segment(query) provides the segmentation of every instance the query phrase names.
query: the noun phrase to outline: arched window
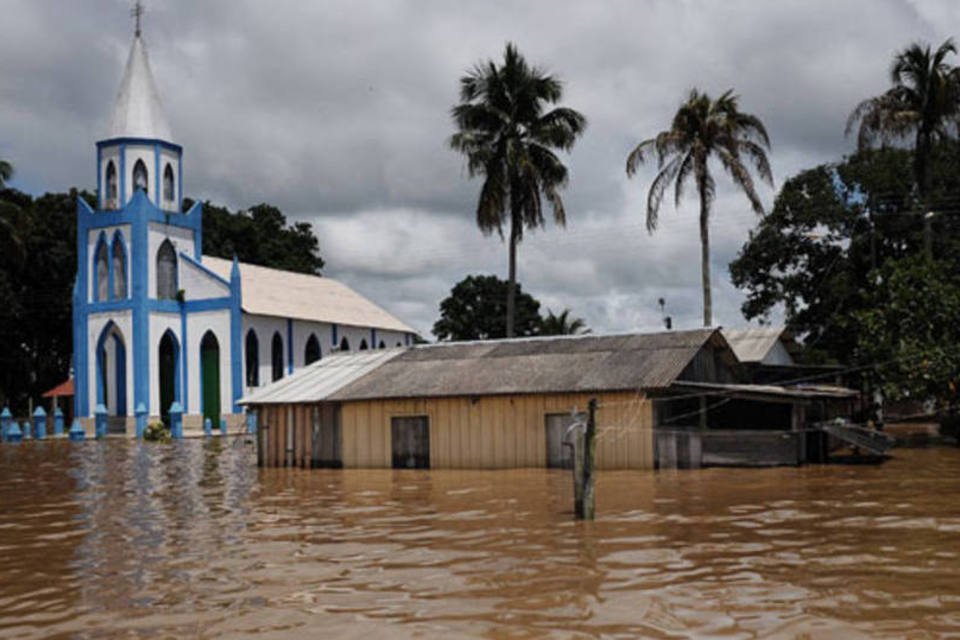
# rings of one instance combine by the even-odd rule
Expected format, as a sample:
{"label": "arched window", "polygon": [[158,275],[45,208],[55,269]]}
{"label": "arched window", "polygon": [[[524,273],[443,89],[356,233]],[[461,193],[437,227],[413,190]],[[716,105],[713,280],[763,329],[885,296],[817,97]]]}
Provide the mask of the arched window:
{"label": "arched window", "polygon": [[311,334],[306,343],[304,357],[304,364],[308,365],[321,359],[321,351],[319,342],[315,334]]}
{"label": "arched window", "polygon": [[105,192],[106,208],[113,209],[117,207],[118,188],[117,171],[114,163],[111,159],[107,165],[105,175]]}
{"label": "arched window", "polygon": [[149,194],[148,183],[148,174],[146,166],[142,159],[138,159],[135,164],[133,170],[133,182],[134,190],[139,189],[143,190],[145,194]]}
{"label": "arched window", "polygon": [[112,245],[113,289],[113,295],[115,299],[123,299],[127,298],[127,276],[126,265],[127,263],[125,250],[122,238],[119,232],[115,232],[114,239]]}
{"label": "arched window", "polygon": [[158,251],[156,261],[156,269],[157,299],[175,299],[177,292],[177,260],[176,251],[172,243],[167,238],[161,245]]}
{"label": "arched window", "polygon": [[340,343],[339,350],[340,351],[349,351],[350,349],[349,341],[348,341],[347,337],[343,337]]}
{"label": "arched window", "polygon": [[167,202],[172,202],[175,200],[174,181],[174,175],[172,167],[169,163],[167,163],[163,173],[163,200]]}
{"label": "arched window", "polygon": [[250,329],[247,334],[245,344],[245,352],[246,386],[253,387],[259,386],[259,342],[256,334],[254,330]]}
{"label": "arched window", "polygon": [[402,347],[402,343],[399,341],[396,343],[396,347]]}
{"label": "arched window", "polygon": [[94,300],[102,302],[108,300],[109,292],[109,273],[108,250],[105,237],[101,236],[98,242],[94,257],[95,271],[95,281]]}
{"label": "arched window", "polygon": [[272,374],[272,380],[275,381],[282,378],[284,374],[283,340],[278,332],[275,332],[272,339],[271,352]]}
{"label": "arched window", "polygon": [[379,342],[378,349],[385,349],[386,347],[385,343],[382,340]]}
{"label": "arched window", "polygon": [[366,350],[368,349],[368,345],[366,340],[362,338],[359,348],[360,351]]}

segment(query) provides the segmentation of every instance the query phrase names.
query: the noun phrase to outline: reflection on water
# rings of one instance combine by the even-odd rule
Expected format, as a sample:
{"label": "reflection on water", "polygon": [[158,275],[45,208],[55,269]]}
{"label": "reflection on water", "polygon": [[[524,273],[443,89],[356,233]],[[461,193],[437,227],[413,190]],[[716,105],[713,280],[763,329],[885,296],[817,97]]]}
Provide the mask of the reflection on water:
{"label": "reflection on water", "polygon": [[267,637],[554,636],[747,637],[932,637],[960,630],[960,449],[901,451],[885,466],[659,472],[610,472],[599,475],[597,522],[573,522],[570,472],[543,470],[487,472],[445,471],[256,470],[252,451],[242,443],[186,441],[166,446],[114,440],[103,443],[46,442],[0,447],[0,637]]}

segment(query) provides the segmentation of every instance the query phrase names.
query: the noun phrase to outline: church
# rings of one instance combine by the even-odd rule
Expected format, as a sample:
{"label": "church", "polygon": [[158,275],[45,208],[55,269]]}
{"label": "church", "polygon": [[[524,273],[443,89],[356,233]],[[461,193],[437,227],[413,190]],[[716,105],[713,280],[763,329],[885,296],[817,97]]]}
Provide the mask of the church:
{"label": "church", "polygon": [[334,352],[405,346],[414,342],[415,330],[342,283],[329,278],[283,271],[202,255],[203,211],[200,201],[183,211],[183,148],[176,143],[163,112],[138,24],[104,140],[96,143],[97,208],[77,199],[77,275],[73,296],[74,414],[89,426],[95,413],[107,411],[109,432],[133,434],[137,414],[167,421],[175,402],[182,409],[184,431],[200,431],[206,417],[216,426],[223,418],[231,428],[243,420],[238,400],[256,387],[275,381]]}

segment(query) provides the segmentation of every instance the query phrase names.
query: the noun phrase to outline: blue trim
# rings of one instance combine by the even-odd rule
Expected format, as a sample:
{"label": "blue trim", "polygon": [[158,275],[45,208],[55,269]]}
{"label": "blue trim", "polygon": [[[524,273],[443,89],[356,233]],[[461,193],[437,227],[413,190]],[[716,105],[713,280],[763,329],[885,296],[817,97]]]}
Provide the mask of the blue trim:
{"label": "blue trim", "polygon": [[294,370],[294,360],[293,337],[293,320],[289,318],[287,320],[287,335],[288,369],[288,373],[292,374]]}
{"label": "blue trim", "polygon": [[182,349],[185,356],[181,358],[182,364],[182,376],[184,392],[181,402],[184,413],[189,413],[189,376],[188,357],[186,353],[186,346],[188,345],[187,322],[187,312],[185,304],[179,304],[180,310],[181,327]]}
{"label": "blue trim", "polygon": [[370,332],[370,349],[372,350],[376,349],[377,342],[376,337],[376,329],[371,327]]}
{"label": "blue trim", "polygon": [[102,140],[95,143],[98,149],[109,146],[129,144],[132,145],[151,146],[156,145],[166,149],[174,151],[179,154],[182,153],[182,146],[160,139],[150,138],[128,137],[117,137]]}
{"label": "blue trim", "polygon": [[[234,258],[231,274],[231,312],[230,316],[231,324],[230,346],[231,352],[231,382],[233,406],[233,413],[239,413],[241,409],[239,402],[243,394],[244,384],[244,369],[242,323],[242,296],[241,279],[238,260]],[[257,358],[257,365],[259,369],[259,352]]]}
{"label": "blue trim", "polygon": [[97,146],[97,169],[96,167],[97,200],[98,208],[103,209],[104,207],[104,185],[102,181],[102,158],[101,147]]}
{"label": "blue trim", "polygon": [[99,278],[98,265],[101,249],[106,253],[107,271],[107,300],[111,300],[111,295],[110,278],[112,274],[112,267],[109,247],[106,240],[106,235],[105,231],[101,231],[95,244],[95,248],[93,256],[93,279],[92,302],[102,302],[99,297]]}
{"label": "blue trim", "polygon": [[126,195],[126,144],[122,143],[121,142],[119,150],[119,190],[117,202],[119,210],[125,210],[128,203]]}
{"label": "blue trim", "polygon": [[159,368],[159,346],[165,336],[169,334],[173,342],[175,355],[174,366],[174,401],[179,403],[183,408],[182,377],[176,373],[181,369],[185,369],[185,358],[184,350],[176,335],[172,330],[168,328],[164,332],[158,342],[157,363]]}
{"label": "blue trim", "polygon": [[[129,273],[129,262],[128,258],[129,254],[124,236],[120,229],[116,229],[113,235],[113,238],[110,244],[110,284],[109,291],[113,299],[123,300],[129,297],[130,288],[129,284],[130,280]],[[118,237],[120,241],[120,246],[122,253],[124,274],[124,291],[122,296],[118,296],[116,291],[114,290],[115,276],[113,272],[113,266],[114,262],[113,257],[113,249]]]}
{"label": "blue trim", "polygon": [[155,176],[155,188],[154,195],[155,203],[158,207],[162,206],[161,180],[160,169],[160,145],[156,143],[153,144],[155,160],[154,164]]}
{"label": "blue trim", "polygon": [[338,325],[334,323],[331,325],[332,331],[332,344],[335,349],[338,345]]}
{"label": "blue trim", "polygon": [[[175,300],[148,299],[143,307],[152,312],[179,314],[182,306],[189,313],[218,310],[228,310],[232,308],[232,300],[230,296],[193,300],[187,300],[182,304]],[[98,311],[111,310],[118,308],[126,308],[131,305],[123,304],[118,304],[109,308],[104,305],[96,305]]]}
{"label": "blue trim", "polygon": [[[177,212],[181,212],[183,207],[183,183],[182,179],[183,173],[182,166],[183,160],[182,153],[177,155],[177,165],[178,163],[177,172],[178,174],[177,179],[177,187],[178,191],[177,196]],[[199,253],[197,257],[199,258]]]}
{"label": "blue trim", "polygon": [[104,361],[103,357],[106,340],[111,337],[115,340],[116,356],[116,387],[114,391],[116,395],[116,415],[126,416],[126,346],[123,340],[123,334],[112,319],[104,325],[97,342],[95,358],[97,364],[95,373],[96,381],[96,403],[106,405],[105,389],[103,384],[104,370],[108,363]]}
{"label": "blue trim", "polygon": [[131,258],[131,281],[129,285],[132,300],[131,304],[132,308],[134,363],[134,406],[142,405],[149,415],[150,407],[150,367],[151,357],[149,323],[149,290],[148,219],[144,215],[135,215],[143,212],[145,200],[142,195],[135,197],[130,208],[132,227],[131,244],[134,248]]}

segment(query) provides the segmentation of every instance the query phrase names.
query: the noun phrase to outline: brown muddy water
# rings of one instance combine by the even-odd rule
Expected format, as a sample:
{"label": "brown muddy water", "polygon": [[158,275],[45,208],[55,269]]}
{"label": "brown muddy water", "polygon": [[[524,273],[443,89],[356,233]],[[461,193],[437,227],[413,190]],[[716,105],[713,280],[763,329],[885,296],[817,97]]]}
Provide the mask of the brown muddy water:
{"label": "brown muddy water", "polygon": [[592,523],[573,522],[570,472],[539,470],[497,471],[357,471],[256,469],[251,449],[241,443],[185,441],[169,446],[112,441],[27,443],[0,448],[0,638],[445,637],[825,637],[916,638],[960,636],[960,449],[898,450],[895,459],[880,467],[822,466],[776,469],[601,473],[598,486],[598,520]]}

